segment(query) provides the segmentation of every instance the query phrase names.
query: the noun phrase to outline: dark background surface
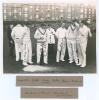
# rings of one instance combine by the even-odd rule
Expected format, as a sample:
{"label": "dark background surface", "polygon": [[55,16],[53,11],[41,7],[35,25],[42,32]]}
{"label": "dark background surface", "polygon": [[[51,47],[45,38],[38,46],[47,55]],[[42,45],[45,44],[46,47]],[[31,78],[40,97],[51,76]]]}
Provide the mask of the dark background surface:
{"label": "dark background surface", "polygon": [[[91,39],[90,37],[88,41],[87,52],[87,66],[84,68],[80,68],[79,66],[75,66],[75,64],[69,64],[68,61],[68,52],[66,49],[66,53],[65,60],[67,61],[58,63],[55,62],[56,56],[57,45],[55,45],[54,48],[54,53],[55,51],[54,56],[50,51],[49,49],[49,65],[48,63],[47,67],[53,68],[53,67],[57,69],[58,70],[44,71],[45,72],[41,71],[42,72],[38,71],[32,72],[33,73],[96,73],[96,35],[95,31],[91,30],[93,35],[93,36]],[[8,25],[9,25],[8,23],[4,23],[4,27],[3,31],[4,29],[3,36],[3,65],[4,73],[31,73],[29,72],[25,72],[22,70],[24,67],[23,65],[22,67],[22,63],[21,61],[17,62],[15,61],[15,57],[13,57],[9,56],[9,43],[7,35],[8,33]],[[33,51],[33,60],[34,64],[33,64],[35,68],[36,62],[36,40],[34,39],[34,35],[36,28],[34,28],[30,27],[31,32],[31,36]],[[54,23],[54,26],[53,26],[55,30],[57,29],[58,25]],[[42,64],[45,68],[46,66],[41,63],[41,66]],[[55,43],[57,44],[57,42]],[[51,57],[53,58],[50,58]]]}

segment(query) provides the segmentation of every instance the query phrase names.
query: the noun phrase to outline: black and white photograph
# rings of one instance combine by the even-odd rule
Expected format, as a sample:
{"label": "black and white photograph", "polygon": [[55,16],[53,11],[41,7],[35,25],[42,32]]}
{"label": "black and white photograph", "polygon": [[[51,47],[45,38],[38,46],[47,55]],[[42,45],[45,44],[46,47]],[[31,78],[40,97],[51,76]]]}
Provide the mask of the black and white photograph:
{"label": "black and white photograph", "polygon": [[2,5],[3,17],[3,72],[6,73],[18,74],[41,73],[49,73],[54,74],[61,73],[66,74],[77,73],[75,74],[82,73],[86,74],[89,73],[95,73],[97,72],[96,59],[96,6],[95,2],[91,2],[90,0],[86,0],[84,3],[85,0],[76,0],[80,2],[73,2],[73,0],[66,0],[66,2],[61,4],[56,2],[57,3],[3,3]]}

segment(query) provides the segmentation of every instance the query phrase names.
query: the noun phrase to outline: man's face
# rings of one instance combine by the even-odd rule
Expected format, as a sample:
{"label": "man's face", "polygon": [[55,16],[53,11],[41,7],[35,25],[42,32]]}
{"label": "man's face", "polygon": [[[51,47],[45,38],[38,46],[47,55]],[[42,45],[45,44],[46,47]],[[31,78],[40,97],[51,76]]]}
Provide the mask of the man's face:
{"label": "man's face", "polygon": [[72,26],[73,25],[71,21],[69,24],[69,26]]}
{"label": "man's face", "polygon": [[31,23],[31,27],[34,27],[36,25],[32,24]]}
{"label": "man's face", "polygon": [[11,30],[14,26],[12,23],[10,26],[10,28]]}
{"label": "man's face", "polygon": [[72,25],[75,25],[75,22],[72,22]]}
{"label": "man's face", "polygon": [[83,27],[83,23],[81,21],[80,26],[81,27]]}
{"label": "man's face", "polygon": [[74,23],[75,25],[79,24],[76,20]]}
{"label": "man's face", "polygon": [[48,25],[47,28],[50,28],[50,25]]}
{"label": "man's face", "polygon": [[43,29],[47,29],[46,28],[45,24],[44,26],[42,26]]}
{"label": "man's face", "polygon": [[64,28],[65,27],[65,23],[61,23],[63,24],[60,26]]}
{"label": "man's face", "polygon": [[68,24],[66,24],[66,29],[68,29]]}

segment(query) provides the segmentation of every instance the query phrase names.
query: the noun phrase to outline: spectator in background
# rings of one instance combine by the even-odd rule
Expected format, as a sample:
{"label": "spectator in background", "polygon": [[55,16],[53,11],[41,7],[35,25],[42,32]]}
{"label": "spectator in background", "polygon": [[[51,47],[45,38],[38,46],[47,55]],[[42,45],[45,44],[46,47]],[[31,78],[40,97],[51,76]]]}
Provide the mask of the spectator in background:
{"label": "spectator in background", "polygon": [[14,47],[15,49],[13,38],[12,40],[11,33],[14,26],[13,24],[10,24],[8,28],[8,32],[7,36],[8,34],[9,46],[10,49],[9,54],[12,58],[13,57],[15,56]]}

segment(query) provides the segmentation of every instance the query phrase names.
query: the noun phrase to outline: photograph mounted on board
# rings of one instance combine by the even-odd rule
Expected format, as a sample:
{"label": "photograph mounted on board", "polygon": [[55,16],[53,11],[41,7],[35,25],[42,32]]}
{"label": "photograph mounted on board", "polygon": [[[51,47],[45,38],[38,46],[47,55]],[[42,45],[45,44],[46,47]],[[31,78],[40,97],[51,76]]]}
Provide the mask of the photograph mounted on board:
{"label": "photograph mounted on board", "polygon": [[61,3],[48,3],[50,2],[42,3],[4,3],[2,4],[3,16],[3,72],[6,73],[14,73],[12,74],[21,73],[53,73],[51,74],[58,73],[65,73],[63,74],[72,73],[96,73],[96,1],[94,0],[65,0],[65,2],[60,4]]}

